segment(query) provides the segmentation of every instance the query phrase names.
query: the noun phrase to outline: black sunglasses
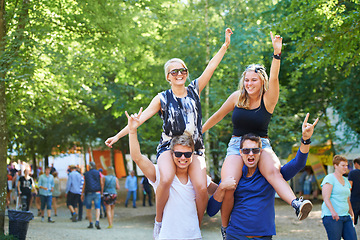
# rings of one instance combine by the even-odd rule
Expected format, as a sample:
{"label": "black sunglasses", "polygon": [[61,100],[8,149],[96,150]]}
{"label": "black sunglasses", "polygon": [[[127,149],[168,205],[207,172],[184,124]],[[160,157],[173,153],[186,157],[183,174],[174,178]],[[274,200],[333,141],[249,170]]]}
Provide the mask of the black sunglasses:
{"label": "black sunglasses", "polygon": [[184,152],[174,151],[175,157],[180,158],[183,154],[185,157],[186,158],[190,158],[192,156],[193,152]]}
{"label": "black sunglasses", "polygon": [[171,70],[168,74],[171,74],[173,76],[177,76],[179,72],[183,75],[187,73],[189,71],[185,68],[181,68],[179,69],[175,69]]}
{"label": "black sunglasses", "polygon": [[261,149],[259,148],[242,148],[241,150],[243,154],[250,154],[251,151],[253,154],[259,154]]}

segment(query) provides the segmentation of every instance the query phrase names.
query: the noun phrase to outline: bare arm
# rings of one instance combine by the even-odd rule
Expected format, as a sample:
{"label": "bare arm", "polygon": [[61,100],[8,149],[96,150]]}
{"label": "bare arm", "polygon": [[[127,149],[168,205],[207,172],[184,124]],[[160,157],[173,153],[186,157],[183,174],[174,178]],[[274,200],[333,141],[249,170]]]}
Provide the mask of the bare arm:
{"label": "bare arm", "polygon": [[332,191],[333,185],[327,183],[323,185],[322,192],[323,199],[326,205],[330,211],[332,215],[332,218],[337,221],[339,220],[339,216],[338,215],[334,209],[332,204],[330,200],[331,193]]}
{"label": "bare arm", "polygon": [[116,189],[119,190],[120,188],[120,186],[118,178],[116,176]]}
{"label": "bare arm", "polygon": [[226,190],[235,190],[237,186],[236,180],[232,177],[228,177],[228,178],[221,182],[213,195],[213,198],[218,202],[222,202],[224,198]]}
{"label": "bare arm", "polygon": [[142,113],[142,108],[141,108],[138,114],[132,114],[130,117],[126,111],[125,113],[128,119],[129,133],[129,139],[130,153],[131,157],[133,160],[139,167],[147,178],[153,182],[157,181],[156,180],[156,172],[154,164],[146,157],[142,155],[140,149],[140,145],[137,136],[137,129],[140,125],[140,120]]}
{"label": "bare arm", "polygon": [[227,28],[225,32],[225,42],[215,56],[211,59],[206,68],[202,74],[199,78],[199,90],[200,94],[201,92],[205,87],[207,85],[215,70],[221,61],[230,43],[230,38],[231,34],[233,34],[230,28]]}
{"label": "bare arm", "polygon": [[104,190],[105,181],[105,177],[103,177],[100,179],[101,187],[101,196],[103,194]]}
{"label": "bare arm", "polygon": [[[280,69],[280,60],[278,59],[273,58],[270,70],[269,83],[269,89],[265,92],[264,97],[264,103],[268,112],[272,113],[273,112],[278,101],[279,95],[279,77],[278,77]],[[274,55],[280,54],[281,53],[282,45],[282,38],[278,35],[277,34],[274,38],[272,32],[270,32],[271,37],[274,50]]]}
{"label": "bare arm", "polygon": [[[139,120],[140,125],[139,126],[145,122],[147,120],[154,115],[161,109],[161,105],[159,96],[157,94],[152,100],[148,107],[146,108],[142,114],[140,119]],[[111,146],[119,140],[119,139],[123,137],[129,133],[129,127],[127,126],[124,128],[118,133],[114,136],[109,138],[105,141],[105,144],[109,147],[113,147]]]}
{"label": "bare arm", "polygon": [[239,95],[239,91],[235,91],[237,92],[232,93],[228,98],[223,104],[218,111],[213,114],[205,123],[202,127],[202,134],[211,128],[225,117],[229,112],[233,111],[238,97]]}

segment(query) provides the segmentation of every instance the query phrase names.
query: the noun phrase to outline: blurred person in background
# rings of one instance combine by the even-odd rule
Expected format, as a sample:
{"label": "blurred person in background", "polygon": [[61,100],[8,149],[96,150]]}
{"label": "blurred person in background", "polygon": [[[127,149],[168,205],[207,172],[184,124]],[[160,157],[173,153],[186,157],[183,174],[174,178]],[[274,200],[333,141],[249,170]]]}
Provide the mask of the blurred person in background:
{"label": "blurred person in background", "polygon": [[346,158],[336,154],[333,158],[333,164],[335,169],[334,173],[328,174],[323,180],[321,185],[322,189],[323,202],[322,207],[322,221],[327,233],[328,239],[331,240],[339,240],[343,237],[346,240],[356,240],[357,238],[352,219],[354,215],[350,201],[350,192],[351,186],[347,178],[343,176],[348,170],[348,162]]}

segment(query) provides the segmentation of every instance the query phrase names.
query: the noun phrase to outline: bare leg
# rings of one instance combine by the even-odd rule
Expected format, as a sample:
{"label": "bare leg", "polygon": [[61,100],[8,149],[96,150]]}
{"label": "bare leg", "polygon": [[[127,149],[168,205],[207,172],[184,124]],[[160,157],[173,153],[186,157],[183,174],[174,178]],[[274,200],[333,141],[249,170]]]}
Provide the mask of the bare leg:
{"label": "bare leg", "polygon": [[110,206],[111,208],[110,212],[111,214],[111,225],[113,225],[113,221],[114,215],[115,204]]}
{"label": "bare leg", "polygon": [[99,221],[100,217],[100,209],[97,209],[95,210],[96,214],[96,221]]}
{"label": "bare leg", "polygon": [[199,221],[199,225],[202,225],[201,224],[208,200],[207,189],[207,185],[206,164],[205,159],[203,156],[195,155],[194,154],[192,162],[189,167],[189,174],[193,187],[194,187],[195,193],[196,198],[195,198],[197,210],[198,217]]}
{"label": "bare leg", "polygon": [[108,225],[111,226],[112,224],[112,220],[111,209],[111,205],[109,205],[105,204],[106,208],[107,217],[108,223]]}
{"label": "bare leg", "polygon": [[285,180],[280,172],[281,165],[279,160],[275,153],[269,148],[263,149],[261,154],[260,159],[258,166],[261,173],[272,186],[280,197],[286,202],[291,205],[292,200],[296,199],[296,197],[292,190],[290,186]]}
{"label": "bare leg", "polygon": [[57,206],[56,197],[53,197],[52,200],[52,204],[54,209],[54,213],[56,217],[57,215]]}
{"label": "bare leg", "polygon": [[89,223],[92,223],[92,218],[91,209],[87,209],[86,212],[86,213]]}
{"label": "bare leg", "polygon": [[158,187],[156,191],[156,221],[158,222],[162,222],[163,212],[165,206],[169,196],[169,193],[170,187],[174,178],[176,169],[173,160],[173,158],[170,151],[164,151],[159,157],[157,162],[158,162],[159,169],[160,173],[160,182]]}
{"label": "bare leg", "polygon": [[[227,156],[223,164],[221,171],[221,179],[223,180],[229,177],[234,177],[237,183],[238,183],[242,175],[243,161],[240,155],[230,155],[228,156]],[[230,191],[228,190],[225,194],[222,205],[221,210],[221,217],[222,225],[223,227],[227,227],[229,222],[231,212],[233,208],[234,202],[234,191]]]}

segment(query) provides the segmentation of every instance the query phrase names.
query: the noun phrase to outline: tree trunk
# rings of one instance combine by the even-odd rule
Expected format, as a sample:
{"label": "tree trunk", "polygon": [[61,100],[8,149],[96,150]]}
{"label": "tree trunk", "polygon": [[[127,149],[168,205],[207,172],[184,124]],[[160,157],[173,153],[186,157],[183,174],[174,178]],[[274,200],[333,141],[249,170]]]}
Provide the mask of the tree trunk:
{"label": "tree trunk", "polygon": [[[5,85],[6,72],[1,63],[0,68],[3,71],[0,71],[0,189],[1,193],[0,200],[0,235],[4,235],[5,221],[6,196],[7,194],[7,149],[8,143],[7,130],[6,107],[6,83]],[[6,32],[5,13],[5,0],[0,0],[0,56],[4,55],[5,37]]]}
{"label": "tree trunk", "polygon": [[[205,135],[205,139],[206,161],[207,171],[210,172],[213,167],[211,155],[209,131],[207,131]],[[205,7],[205,17],[206,37],[206,62],[207,64],[210,60],[210,55],[209,38],[208,9],[208,0],[206,0]],[[209,106],[210,106],[209,102],[209,98],[210,82],[206,85],[205,90],[205,121],[209,119],[209,113],[210,111]]]}
{"label": "tree trunk", "polygon": [[38,168],[36,160],[36,157],[35,150],[32,157],[33,157],[32,161],[33,160],[32,168],[33,172],[33,178],[34,180],[38,178],[37,171]]}

